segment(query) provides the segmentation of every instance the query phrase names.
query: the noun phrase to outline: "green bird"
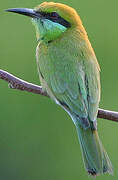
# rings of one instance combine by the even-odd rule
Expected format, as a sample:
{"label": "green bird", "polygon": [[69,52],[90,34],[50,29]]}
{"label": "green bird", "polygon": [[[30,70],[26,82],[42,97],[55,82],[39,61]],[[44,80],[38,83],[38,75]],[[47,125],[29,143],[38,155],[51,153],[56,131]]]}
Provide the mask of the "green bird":
{"label": "green bird", "polygon": [[52,99],[66,111],[70,116],[75,125],[78,134],[85,167],[87,171],[90,175],[94,176],[106,173],[113,174],[113,170],[112,165],[106,152],[103,147],[98,135],[97,130],[97,117],[98,109],[100,98],[100,68],[98,63],[94,52],[90,43],[86,32],[83,26],[80,18],[76,11],[72,8],[66,5],[59,3],[49,2],[45,2],[33,9],[23,8],[19,8],[9,9],[6,11],[17,13],[31,17],[36,30],[38,45],[36,49],[36,56],[40,81],[44,91],[46,91]]}

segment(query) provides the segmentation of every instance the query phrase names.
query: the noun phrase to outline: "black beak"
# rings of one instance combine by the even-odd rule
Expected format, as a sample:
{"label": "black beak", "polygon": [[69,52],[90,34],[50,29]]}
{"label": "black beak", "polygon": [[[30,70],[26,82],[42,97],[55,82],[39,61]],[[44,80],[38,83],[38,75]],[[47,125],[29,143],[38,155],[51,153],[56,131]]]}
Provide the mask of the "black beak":
{"label": "black beak", "polygon": [[40,13],[39,13],[32,9],[24,8],[11,8],[13,9],[8,9],[4,11],[11,12],[20,14],[34,18],[40,18]]}

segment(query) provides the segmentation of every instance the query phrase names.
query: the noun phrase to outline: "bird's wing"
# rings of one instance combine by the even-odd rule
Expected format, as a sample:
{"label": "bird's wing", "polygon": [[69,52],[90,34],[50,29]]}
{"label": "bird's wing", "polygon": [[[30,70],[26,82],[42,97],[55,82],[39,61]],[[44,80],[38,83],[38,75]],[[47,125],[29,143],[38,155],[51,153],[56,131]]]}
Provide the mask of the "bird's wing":
{"label": "bird's wing", "polygon": [[71,114],[72,115],[77,117],[78,115],[78,120],[79,120],[83,127],[90,126],[90,121],[96,121],[97,111],[98,111],[99,97],[99,90],[100,92],[99,85],[99,74],[98,70],[93,61],[85,64],[84,61],[83,61],[76,63],[76,68],[75,66],[74,68],[72,63],[66,64],[65,67],[60,65],[61,69],[57,69],[50,77],[50,85],[53,92],[56,98],[63,105],[68,109]]}
{"label": "bird's wing", "polygon": [[79,122],[84,128],[90,127],[93,121],[96,121],[96,117],[98,109],[99,97],[99,87],[98,89],[99,83],[99,71],[96,65],[95,61],[91,60],[91,61],[78,60],[78,57],[75,57],[75,59],[71,58],[68,54],[64,55],[63,53],[54,54],[54,53],[48,55],[50,56],[45,59],[43,55],[43,59],[41,64],[40,62],[40,69],[44,79],[46,82],[49,88],[58,102],[70,113],[72,117],[76,116],[76,120],[77,118]]}

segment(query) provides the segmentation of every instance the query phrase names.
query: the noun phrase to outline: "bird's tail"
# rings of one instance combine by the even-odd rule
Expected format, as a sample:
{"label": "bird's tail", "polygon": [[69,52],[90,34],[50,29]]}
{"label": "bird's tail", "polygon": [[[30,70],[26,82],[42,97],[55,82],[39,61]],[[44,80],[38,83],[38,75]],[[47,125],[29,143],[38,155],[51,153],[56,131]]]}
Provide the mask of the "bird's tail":
{"label": "bird's tail", "polygon": [[77,130],[81,147],[82,152],[83,156],[83,160],[84,160],[85,167],[87,171],[90,175],[94,176],[106,173],[113,174],[113,170],[111,162],[106,152],[103,147],[98,135],[97,130],[87,129],[86,130],[81,127],[78,125],[76,125]]}

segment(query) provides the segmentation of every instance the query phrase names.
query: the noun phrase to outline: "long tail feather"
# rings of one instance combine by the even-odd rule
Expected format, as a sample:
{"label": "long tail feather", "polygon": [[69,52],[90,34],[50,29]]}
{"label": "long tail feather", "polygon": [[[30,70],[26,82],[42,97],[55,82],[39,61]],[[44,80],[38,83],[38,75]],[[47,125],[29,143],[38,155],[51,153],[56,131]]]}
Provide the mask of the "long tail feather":
{"label": "long tail feather", "polygon": [[113,174],[113,170],[111,162],[106,152],[103,147],[98,135],[97,130],[87,129],[86,130],[81,127],[79,126],[81,125],[76,125],[77,130],[81,147],[82,152],[83,156],[83,160],[84,160],[85,167],[87,171],[90,175],[94,176],[106,173]]}

